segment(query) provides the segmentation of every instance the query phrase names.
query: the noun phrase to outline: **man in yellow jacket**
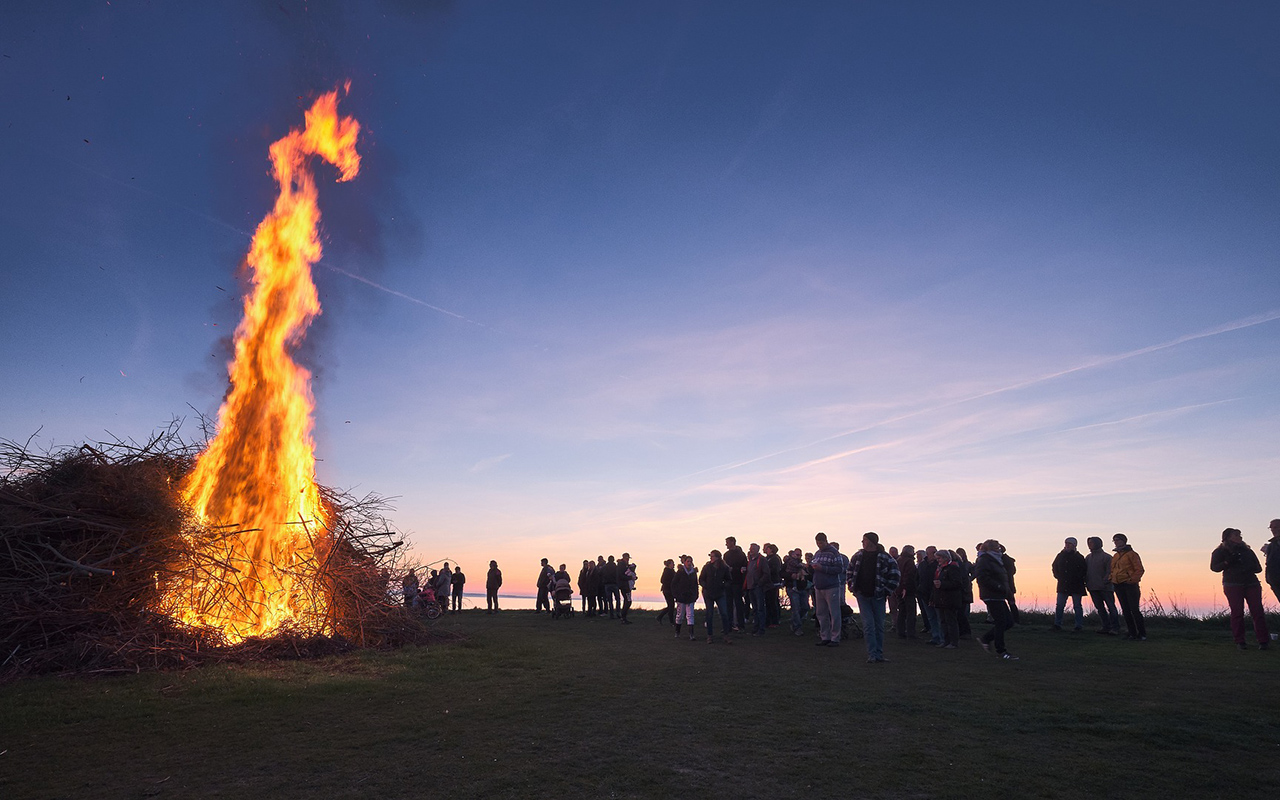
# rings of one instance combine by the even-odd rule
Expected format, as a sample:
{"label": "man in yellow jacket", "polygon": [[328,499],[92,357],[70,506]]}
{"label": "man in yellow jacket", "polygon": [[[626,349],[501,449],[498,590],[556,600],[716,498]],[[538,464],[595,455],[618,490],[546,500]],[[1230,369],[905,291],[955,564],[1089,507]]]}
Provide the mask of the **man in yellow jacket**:
{"label": "man in yellow jacket", "polygon": [[1127,542],[1127,536],[1121,532],[1113,535],[1114,553],[1111,563],[1111,579],[1128,631],[1125,639],[1144,642],[1146,638],[1145,626],[1140,609],[1140,600],[1141,594],[1139,584],[1144,572],[1140,557]]}

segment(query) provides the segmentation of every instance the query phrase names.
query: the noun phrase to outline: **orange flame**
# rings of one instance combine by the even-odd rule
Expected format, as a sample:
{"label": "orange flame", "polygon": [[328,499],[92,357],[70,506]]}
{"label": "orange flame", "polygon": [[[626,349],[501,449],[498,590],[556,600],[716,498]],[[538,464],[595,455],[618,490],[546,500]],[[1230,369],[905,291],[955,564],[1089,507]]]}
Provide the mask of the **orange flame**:
{"label": "orange flame", "polygon": [[230,567],[230,583],[194,577],[171,591],[164,601],[169,613],[186,623],[220,629],[229,641],[267,634],[288,621],[312,629],[322,628],[329,601],[322,593],[298,585],[296,570],[316,561],[316,535],[328,522],[314,477],[315,460],[312,437],[313,402],[309,371],[295,363],[290,354],[321,307],[310,269],[321,257],[316,183],[307,163],[315,155],[339,168],[341,182],[355,177],[361,163],[355,147],[360,125],[352,118],[337,116],[337,91],[322,95],[305,114],[305,125],[270,145],[270,156],[280,193],[270,214],[258,225],[247,259],[252,271],[252,290],[235,336],[235,358],[229,365],[231,389],[219,411],[218,431],[182,487],[182,494],[202,522],[241,529],[226,542],[218,560]]}

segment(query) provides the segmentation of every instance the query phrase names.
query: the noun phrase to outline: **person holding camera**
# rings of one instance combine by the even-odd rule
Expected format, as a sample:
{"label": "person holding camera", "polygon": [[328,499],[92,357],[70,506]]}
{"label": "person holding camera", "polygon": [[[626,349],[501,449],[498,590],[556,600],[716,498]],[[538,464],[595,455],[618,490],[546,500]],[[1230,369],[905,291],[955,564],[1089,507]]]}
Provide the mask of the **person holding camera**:
{"label": "person holding camera", "polygon": [[1223,590],[1229,604],[1231,632],[1238,648],[1242,650],[1247,649],[1243,607],[1247,602],[1259,648],[1268,649],[1270,641],[1261,595],[1261,584],[1257,576],[1263,570],[1257,556],[1243,540],[1241,530],[1227,527],[1222,533],[1222,543],[1212,552],[1210,566],[1211,571],[1223,573]]}

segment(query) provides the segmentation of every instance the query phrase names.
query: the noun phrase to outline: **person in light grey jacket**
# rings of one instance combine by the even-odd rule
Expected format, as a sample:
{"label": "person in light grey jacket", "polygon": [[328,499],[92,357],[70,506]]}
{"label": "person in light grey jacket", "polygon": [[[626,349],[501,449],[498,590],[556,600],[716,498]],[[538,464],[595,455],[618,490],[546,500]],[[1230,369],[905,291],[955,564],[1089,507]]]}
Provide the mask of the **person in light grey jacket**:
{"label": "person in light grey jacket", "polygon": [[1119,635],[1119,618],[1115,598],[1114,588],[1110,581],[1110,573],[1112,556],[1103,549],[1103,540],[1097,536],[1086,539],[1090,552],[1085,556],[1086,566],[1086,587],[1103,627],[1098,633],[1106,635]]}

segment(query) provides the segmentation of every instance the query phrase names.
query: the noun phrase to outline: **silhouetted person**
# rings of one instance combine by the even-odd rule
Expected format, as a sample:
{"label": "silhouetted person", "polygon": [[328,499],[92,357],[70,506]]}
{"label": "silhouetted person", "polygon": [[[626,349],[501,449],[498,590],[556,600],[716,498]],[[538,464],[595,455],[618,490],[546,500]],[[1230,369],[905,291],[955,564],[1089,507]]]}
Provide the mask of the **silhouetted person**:
{"label": "silhouetted person", "polygon": [[462,600],[465,583],[465,576],[459,564],[454,571],[451,580],[451,602],[453,614],[462,611]]}
{"label": "silhouetted person", "polygon": [[632,593],[637,579],[636,566],[630,562],[630,554],[624,552],[617,565],[618,573],[618,591],[621,597],[620,616],[622,624],[631,624],[628,614],[632,604]]}
{"label": "silhouetted person", "polygon": [[554,571],[547,558],[541,558],[539,573],[536,581],[537,595],[535,607],[535,613],[540,613],[544,610],[551,612],[550,599],[550,592],[554,579]]}
{"label": "silhouetted person", "polygon": [[496,561],[490,560],[489,567],[486,578],[486,613],[489,614],[499,611],[498,592],[502,584],[502,574]]}
{"label": "silhouetted person", "polygon": [[673,583],[676,576],[675,560],[667,559],[664,563],[664,568],[660,578],[660,587],[666,606],[658,615],[657,620],[660,624],[665,616],[679,628],[679,623],[675,617],[675,603]]}
{"label": "silhouetted person", "polygon": [[722,625],[723,641],[731,644],[729,633],[731,621],[731,613],[728,607],[727,597],[732,585],[731,570],[723,560],[719,550],[712,550],[709,554],[709,560],[703,567],[699,576],[699,584],[702,589],[706,618],[707,642],[712,644],[714,635],[713,617],[718,606]]}
{"label": "silhouetted person", "polygon": [[1014,595],[1004,560],[1004,555],[997,540],[992,539],[986,541],[975,560],[975,579],[980,597],[984,602],[993,621],[993,627],[980,638],[981,647],[989,651],[994,643],[996,654],[1004,660],[1018,660],[1006,651],[1004,634],[1013,624],[1008,600]]}
{"label": "silhouetted person", "polygon": [[604,586],[605,605],[611,619],[616,619],[616,608],[620,605],[618,588],[619,578],[618,566],[613,555],[610,555],[602,570],[602,579]]}
{"label": "silhouetted person", "polygon": [[1103,549],[1103,539],[1095,536],[1086,539],[1090,552],[1086,556],[1086,587],[1103,627],[1098,633],[1108,635],[1119,635],[1119,618],[1116,605],[1114,588],[1110,580],[1110,575],[1112,556]]}
{"label": "silhouetted person", "polygon": [[1066,601],[1069,597],[1073,604],[1075,632],[1083,630],[1084,615],[1082,601],[1086,588],[1087,566],[1085,558],[1077,549],[1077,540],[1073,537],[1067,537],[1064,542],[1064,548],[1055,558],[1052,564],[1052,573],[1057,581],[1057,592],[1053,630],[1061,630]]}
{"label": "silhouetted person", "polygon": [[916,552],[913,545],[905,545],[898,560],[900,579],[898,593],[899,599],[896,623],[896,631],[899,638],[917,638],[916,625],[918,568],[916,562]]}
{"label": "silhouetted person", "polygon": [[931,597],[931,603],[938,613],[943,636],[943,649],[954,649],[958,647],[959,631],[958,613],[963,603],[963,588],[967,581],[959,564],[953,559],[950,550],[937,550],[938,568],[935,575]]}
{"label": "silhouetted person", "polygon": [[1275,596],[1280,600],[1280,519],[1272,519],[1269,525],[1272,538],[1261,547],[1266,558],[1265,571],[1265,579]]}
{"label": "silhouetted person", "polygon": [[728,596],[733,624],[733,630],[737,631],[745,628],[746,611],[744,583],[746,575],[747,557],[741,547],[737,545],[735,537],[730,536],[725,539],[726,549],[722,560],[729,568],[731,572],[731,583]]}
{"label": "silhouetted person", "polygon": [[1255,635],[1260,649],[1268,649],[1270,641],[1262,600],[1261,584],[1257,576],[1263,569],[1256,555],[1243,540],[1241,530],[1227,527],[1222,534],[1222,543],[1212,552],[1210,567],[1212,571],[1223,573],[1223,590],[1229,604],[1231,632],[1237,645],[1241,650],[1247,649],[1244,619],[1244,606],[1247,602]]}

